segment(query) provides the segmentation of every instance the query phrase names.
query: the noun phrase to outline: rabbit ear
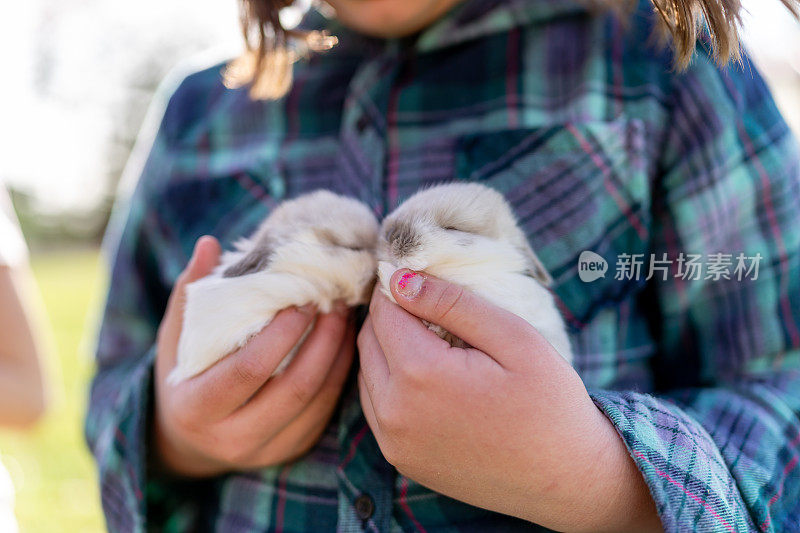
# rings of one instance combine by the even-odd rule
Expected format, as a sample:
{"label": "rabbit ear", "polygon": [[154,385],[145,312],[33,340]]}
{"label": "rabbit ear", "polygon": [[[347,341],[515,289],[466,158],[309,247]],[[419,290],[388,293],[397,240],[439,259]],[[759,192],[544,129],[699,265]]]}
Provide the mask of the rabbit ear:
{"label": "rabbit ear", "polygon": [[548,287],[552,285],[553,280],[545,267],[527,243],[522,248],[527,266],[525,274],[532,277],[541,283],[543,286]]}
{"label": "rabbit ear", "polygon": [[248,252],[237,262],[227,268],[223,273],[223,277],[236,277],[265,270],[269,265],[272,256],[274,252],[274,246],[270,239],[263,235],[259,240],[255,241],[253,248]]}

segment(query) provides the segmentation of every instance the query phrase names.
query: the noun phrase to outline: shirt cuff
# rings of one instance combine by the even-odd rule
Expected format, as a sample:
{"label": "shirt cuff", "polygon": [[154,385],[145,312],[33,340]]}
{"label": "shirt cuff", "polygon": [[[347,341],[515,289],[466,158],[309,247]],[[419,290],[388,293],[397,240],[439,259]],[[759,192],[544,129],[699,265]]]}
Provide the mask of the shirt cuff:
{"label": "shirt cuff", "polygon": [[590,395],[595,403],[613,423],[645,480],[656,505],[662,524],[666,532],[697,531],[759,531],[752,520],[734,479],[724,461],[716,444],[706,430],[679,407],[670,401],[635,392],[591,391]]}

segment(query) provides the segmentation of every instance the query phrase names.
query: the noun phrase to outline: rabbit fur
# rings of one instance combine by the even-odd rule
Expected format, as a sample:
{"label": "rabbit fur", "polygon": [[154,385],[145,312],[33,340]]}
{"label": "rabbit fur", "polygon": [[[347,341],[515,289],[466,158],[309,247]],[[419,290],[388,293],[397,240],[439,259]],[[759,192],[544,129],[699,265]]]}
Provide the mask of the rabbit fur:
{"label": "rabbit fur", "polygon": [[[406,200],[382,222],[377,244],[378,276],[382,292],[394,302],[388,285],[392,274],[402,268],[420,271],[463,286],[498,306],[521,317],[537,329],[562,357],[572,363],[572,353],[564,322],[547,287],[552,283],[552,279],[530,246],[523,231],[519,228],[512,210],[502,195],[489,187],[474,183],[449,183],[422,190]],[[431,330],[454,346],[465,347],[466,343],[436,325],[426,323]]]}
{"label": "rabbit fur", "polygon": [[[369,300],[376,270],[374,250],[379,225],[377,219],[365,205],[356,200],[321,190],[282,203],[269,215],[253,235],[236,243],[235,250],[224,253],[219,266],[208,276],[187,285],[182,334],[179,341],[176,366],[168,376],[168,382],[175,384],[201,373],[229,353],[239,348],[270,322],[280,309],[314,303],[320,312],[329,312],[337,299],[349,306],[365,303]],[[305,335],[274,372],[279,373],[285,368],[304,339]]]}

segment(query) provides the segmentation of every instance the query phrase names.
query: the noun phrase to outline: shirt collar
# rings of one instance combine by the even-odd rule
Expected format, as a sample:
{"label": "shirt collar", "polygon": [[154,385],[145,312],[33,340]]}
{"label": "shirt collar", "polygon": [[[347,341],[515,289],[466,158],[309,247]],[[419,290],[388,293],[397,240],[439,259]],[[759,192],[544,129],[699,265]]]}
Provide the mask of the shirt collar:
{"label": "shirt collar", "polygon": [[537,22],[545,22],[562,16],[586,12],[586,6],[575,0],[464,0],[436,22],[422,31],[416,40],[416,49],[420,52],[427,52],[463,43],[492,34],[504,32],[513,28]]}

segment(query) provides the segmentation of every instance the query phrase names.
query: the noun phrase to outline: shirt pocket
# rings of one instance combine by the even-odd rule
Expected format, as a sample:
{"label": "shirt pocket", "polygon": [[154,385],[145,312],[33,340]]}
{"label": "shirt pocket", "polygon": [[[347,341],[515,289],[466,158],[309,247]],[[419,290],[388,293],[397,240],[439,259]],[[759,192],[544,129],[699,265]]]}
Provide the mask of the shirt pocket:
{"label": "shirt pocket", "polygon": [[[646,153],[644,124],[641,120],[623,118],[606,122],[565,123],[535,128],[517,129],[465,135],[458,139],[455,150],[456,179],[483,183],[503,193],[511,205],[532,247],[554,279],[553,293],[570,329],[575,332],[581,329],[602,309],[620,302],[643,285],[646,271],[637,279],[615,280],[616,266],[622,254],[639,255],[647,252],[651,221],[651,190]],[[592,281],[582,281],[579,275],[579,259],[583,251],[592,251],[608,263],[605,275]]]}

